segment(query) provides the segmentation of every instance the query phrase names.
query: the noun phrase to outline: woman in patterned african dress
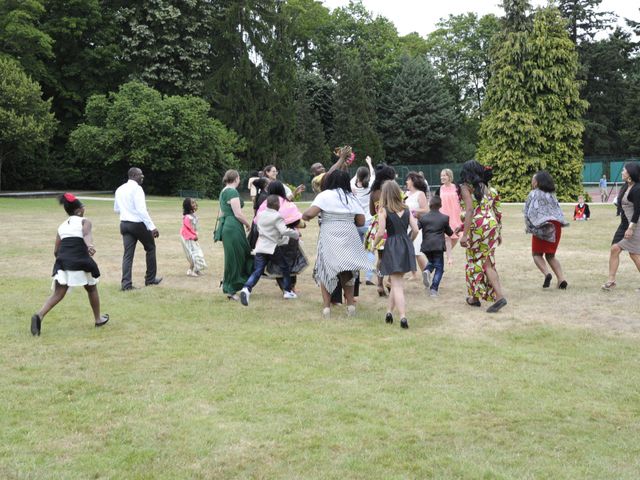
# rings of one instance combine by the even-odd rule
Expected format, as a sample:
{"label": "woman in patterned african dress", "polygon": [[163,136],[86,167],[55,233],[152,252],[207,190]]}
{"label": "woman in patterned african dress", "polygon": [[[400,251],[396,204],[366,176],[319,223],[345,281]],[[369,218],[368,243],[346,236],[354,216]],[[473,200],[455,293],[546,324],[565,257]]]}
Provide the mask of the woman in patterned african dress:
{"label": "woman in patterned african dress", "polygon": [[473,160],[464,162],[460,176],[460,192],[463,214],[462,236],[459,243],[466,248],[466,264],[465,269],[468,294],[466,301],[469,306],[481,307],[481,299],[494,302],[486,311],[490,313],[497,312],[508,303],[504,297],[498,274],[495,267],[495,249],[501,242],[501,222],[500,201],[496,190],[488,186],[492,176],[492,170]]}

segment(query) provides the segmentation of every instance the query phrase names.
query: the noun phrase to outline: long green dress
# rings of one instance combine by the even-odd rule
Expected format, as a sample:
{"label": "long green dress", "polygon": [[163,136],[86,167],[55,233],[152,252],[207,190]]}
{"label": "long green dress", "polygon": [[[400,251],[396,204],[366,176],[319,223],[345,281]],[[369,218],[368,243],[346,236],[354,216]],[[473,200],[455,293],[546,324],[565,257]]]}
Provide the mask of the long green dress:
{"label": "long green dress", "polygon": [[[219,200],[221,215],[222,241],[223,245],[224,255],[223,292],[227,294],[233,294],[241,289],[252,272],[253,266],[253,259],[250,253],[250,247],[245,234],[243,225],[236,219],[229,201],[234,198],[239,198],[239,193],[235,188],[227,187],[220,193]],[[245,203],[240,199],[241,206]]]}

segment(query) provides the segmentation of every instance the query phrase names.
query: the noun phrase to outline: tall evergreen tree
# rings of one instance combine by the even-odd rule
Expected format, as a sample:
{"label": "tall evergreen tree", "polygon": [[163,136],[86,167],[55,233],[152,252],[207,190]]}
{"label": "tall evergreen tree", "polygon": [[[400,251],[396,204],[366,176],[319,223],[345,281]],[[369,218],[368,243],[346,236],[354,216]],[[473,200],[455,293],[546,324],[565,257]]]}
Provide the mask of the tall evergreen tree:
{"label": "tall evergreen tree", "polygon": [[288,150],[295,118],[293,100],[293,91],[295,83],[295,65],[293,61],[294,50],[287,33],[288,20],[284,12],[281,0],[245,0],[238,2],[228,1],[214,3],[216,36],[211,39],[216,56],[213,68],[206,81],[205,98],[209,100],[217,117],[247,139],[248,144],[243,166],[247,168],[256,168],[271,163],[277,164],[279,160]]}
{"label": "tall evergreen tree", "polygon": [[436,76],[434,68],[423,56],[422,58],[406,58],[401,71],[395,79],[386,103],[387,110],[390,114],[384,121],[384,135],[386,156],[394,162],[403,163],[435,163],[443,160],[447,145],[460,122],[452,96]]}
{"label": "tall evergreen tree", "polygon": [[[524,200],[530,188],[531,177],[539,168],[549,171],[556,180],[558,197],[568,202],[582,192],[581,179],[582,162],[581,139],[583,128],[581,118],[587,106],[580,98],[576,78],[578,66],[575,47],[569,38],[558,10],[554,8],[538,9],[531,31],[523,28],[523,12],[512,12],[506,16],[518,20],[508,25],[494,57],[493,72],[486,99],[487,114],[483,121],[478,156],[485,163],[495,167],[494,181],[498,184],[504,198],[511,200]],[[521,26],[515,31],[513,26]]]}
{"label": "tall evergreen tree", "polygon": [[367,80],[364,75],[358,53],[353,51],[347,51],[342,58],[338,83],[334,93],[333,106],[334,130],[332,140],[332,147],[344,145],[351,145],[355,153],[363,157],[367,155],[378,161],[384,158],[381,140],[375,127],[377,121],[374,101],[367,87]]}
{"label": "tall evergreen tree", "polygon": [[626,143],[621,136],[621,130],[625,128],[623,118],[623,113],[632,100],[632,69],[635,44],[630,40],[630,35],[620,29],[616,29],[608,38],[595,42],[586,42],[580,45],[581,56],[583,64],[583,72],[586,82],[582,92],[583,98],[589,102],[589,108],[585,115],[584,150],[585,155],[619,155],[627,153]]}
{"label": "tall evergreen tree", "polygon": [[557,0],[556,3],[562,15],[567,21],[567,26],[571,40],[576,44],[585,41],[589,41],[593,40],[596,34],[611,28],[612,23],[615,21],[615,15],[609,11],[601,12],[597,10],[603,0]]}
{"label": "tall evergreen tree", "polygon": [[309,166],[316,162],[325,163],[331,158],[331,153],[326,140],[325,133],[319,112],[315,107],[313,93],[308,87],[309,83],[306,78],[313,75],[300,70],[296,92],[296,121],[293,135],[294,139],[289,154],[284,157],[283,166],[303,168],[307,172]]}

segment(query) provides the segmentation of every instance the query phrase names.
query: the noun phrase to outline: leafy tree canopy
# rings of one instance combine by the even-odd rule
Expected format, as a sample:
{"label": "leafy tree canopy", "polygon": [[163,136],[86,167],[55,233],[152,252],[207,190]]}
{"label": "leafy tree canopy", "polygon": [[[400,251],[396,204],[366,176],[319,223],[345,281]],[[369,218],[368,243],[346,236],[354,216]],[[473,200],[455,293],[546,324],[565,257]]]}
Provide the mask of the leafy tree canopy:
{"label": "leafy tree canopy", "polygon": [[106,172],[110,181],[121,176],[130,166],[139,166],[150,172],[147,180],[151,191],[168,194],[184,188],[198,189],[212,196],[219,188],[222,171],[237,166],[235,154],[241,151],[244,145],[233,131],[229,130],[219,121],[209,116],[209,105],[200,98],[188,96],[164,96],[157,91],[138,82],[129,82],[121,87],[118,92],[107,95],[93,95],[88,102],[86,112],[86,123],[80,125],[71,135],[70,140],[73,150],[82,164],[91,171]]}

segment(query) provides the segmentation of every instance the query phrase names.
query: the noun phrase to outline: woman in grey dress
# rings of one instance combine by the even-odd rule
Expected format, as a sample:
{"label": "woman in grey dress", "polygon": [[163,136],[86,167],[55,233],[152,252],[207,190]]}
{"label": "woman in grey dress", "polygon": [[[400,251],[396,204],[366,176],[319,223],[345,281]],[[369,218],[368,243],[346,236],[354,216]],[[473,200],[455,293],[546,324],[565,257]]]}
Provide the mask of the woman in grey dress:
{"label": "woman in grey dress", "polygon": [[616,275],[618,268],[620,255],[623,250],[628,252],[633,262],[640,272],[640,231],[637,227],[637,223],[640,216],[640,162],[627,162],[622,171],[622,178],[625,183],[617,198],[617,208],[621,218],[621,222],[614,236],[610,252],[609,265],[609,278],[602,286],[603,290],[608,291],[616,287]]}

